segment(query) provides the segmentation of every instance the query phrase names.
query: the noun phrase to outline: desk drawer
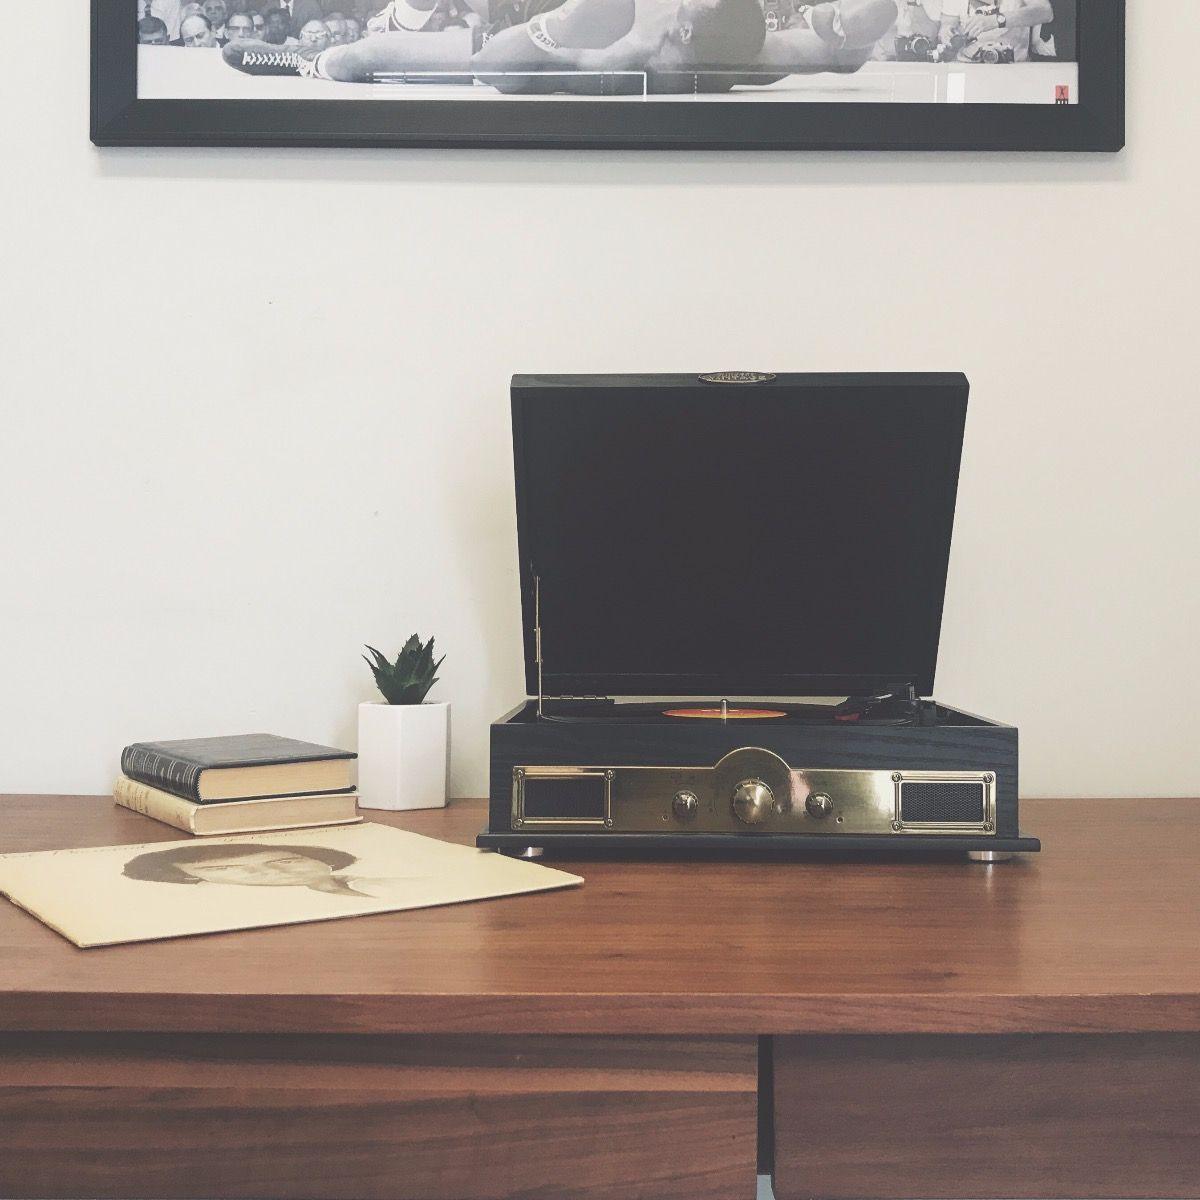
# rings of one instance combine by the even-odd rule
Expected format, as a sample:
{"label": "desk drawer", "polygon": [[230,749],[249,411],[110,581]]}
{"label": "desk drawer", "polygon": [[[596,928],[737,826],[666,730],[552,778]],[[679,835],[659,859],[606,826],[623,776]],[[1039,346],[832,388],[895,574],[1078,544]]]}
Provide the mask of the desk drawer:
{"label": "desk drawer", "polygon": [[775,1189],[778,1200],[986,1200],[990,1198],[1200,1198],[1200,1034],[1040,1035],[994,1036],[933,1035],[782,1037],[774,1039]]}
{"label": "desk drawer", "polygon": [[753,1193],[756,1139],[756,1040],[542,1037],[64,1035],[4,1036],[0,1036],[0,1196],[142,1200],[495,1200],[514,1195],[603,1200],[727,1197]]}

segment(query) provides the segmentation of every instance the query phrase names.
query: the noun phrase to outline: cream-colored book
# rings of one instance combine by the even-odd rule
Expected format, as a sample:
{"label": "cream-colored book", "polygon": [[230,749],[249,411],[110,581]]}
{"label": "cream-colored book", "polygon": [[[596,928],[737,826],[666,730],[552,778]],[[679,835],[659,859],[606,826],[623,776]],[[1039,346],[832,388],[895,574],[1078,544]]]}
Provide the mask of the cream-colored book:
{"label": "cream-colored book", "polygon": [[114,799],[118,805],[198,836],[294,829],[355,823],[362,819],[357,810],[356,793],[325,794],[244,800],[228,803],[198,804],[122,776],[114,785]]}

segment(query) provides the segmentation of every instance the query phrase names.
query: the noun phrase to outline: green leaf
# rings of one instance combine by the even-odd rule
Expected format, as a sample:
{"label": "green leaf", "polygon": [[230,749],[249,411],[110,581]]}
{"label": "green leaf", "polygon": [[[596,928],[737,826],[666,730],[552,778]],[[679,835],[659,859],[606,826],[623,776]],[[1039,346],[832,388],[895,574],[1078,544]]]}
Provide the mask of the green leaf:
{"label": "green leaf", "polygon": [[374,662],[365,655],[362,656],[374,675],[377,685],[387,701],[393,704],[420,704],[438,680],[437,672],[445,658],[444,655],[435,662],[433,657],[435,641],[433,636],[424,644],[417,633],[407,639],[393,663],[377,649],[369,645],[365,647],[374,657]]}

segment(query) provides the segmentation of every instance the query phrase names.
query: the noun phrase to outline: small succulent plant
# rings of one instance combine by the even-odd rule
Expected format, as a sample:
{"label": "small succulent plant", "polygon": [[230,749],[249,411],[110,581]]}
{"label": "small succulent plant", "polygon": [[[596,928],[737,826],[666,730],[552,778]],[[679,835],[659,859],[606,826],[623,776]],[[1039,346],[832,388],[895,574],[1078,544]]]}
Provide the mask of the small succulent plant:
{"label": "small succulent plant", "polygon": [[415,633],[406,642],[392,664],[378,649],[366,646],[374,660],[363,655],[374,676],[377,686],[388,703],[392,705],[420,705],[437,680],[436,673],[445,656],[434,662],[433,657],[434,638],[423,645],[419,636]]}

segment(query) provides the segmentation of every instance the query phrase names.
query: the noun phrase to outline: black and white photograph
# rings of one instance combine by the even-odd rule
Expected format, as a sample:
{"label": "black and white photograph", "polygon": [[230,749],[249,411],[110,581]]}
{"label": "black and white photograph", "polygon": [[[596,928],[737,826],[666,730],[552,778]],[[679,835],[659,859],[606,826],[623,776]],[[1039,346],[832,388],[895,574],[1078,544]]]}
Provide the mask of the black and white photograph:
{"label": "black and white photograph", "polygon": [[1077,0],[841,0],[806,5],[794,0],[392,0],[384,6],[377,0],[133,0],[138,9],[138,96],[144,99],[413,100],[500,101],[562,97],[661,100],[943,104],[1077,104]]}
{"label": "black and white photograph", "polygon": [[93,140],[100,145],[365,145],[467,147],[945,150],[1118,150],[1124,139],[1124,7],[1118,0],[844,0],[289,0],[93,0]]}

